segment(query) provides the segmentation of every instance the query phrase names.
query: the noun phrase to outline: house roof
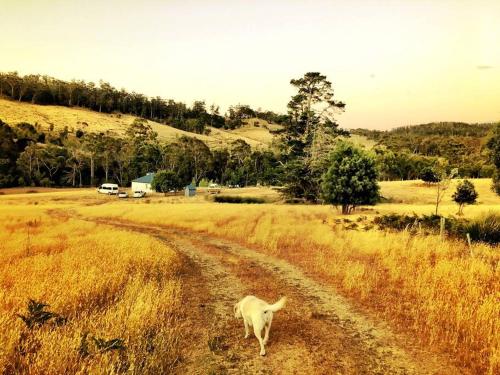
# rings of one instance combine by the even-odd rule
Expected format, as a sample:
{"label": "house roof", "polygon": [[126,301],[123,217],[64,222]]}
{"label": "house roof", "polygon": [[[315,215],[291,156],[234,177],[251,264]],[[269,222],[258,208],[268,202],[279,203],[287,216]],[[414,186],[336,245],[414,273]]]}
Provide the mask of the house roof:
{"label": "house roof", "polygon": [[132,181],[133,182],[146,183],[150,184],[151,183],[153,179],[155,174],[153,173],[148,173],[148,174]]}

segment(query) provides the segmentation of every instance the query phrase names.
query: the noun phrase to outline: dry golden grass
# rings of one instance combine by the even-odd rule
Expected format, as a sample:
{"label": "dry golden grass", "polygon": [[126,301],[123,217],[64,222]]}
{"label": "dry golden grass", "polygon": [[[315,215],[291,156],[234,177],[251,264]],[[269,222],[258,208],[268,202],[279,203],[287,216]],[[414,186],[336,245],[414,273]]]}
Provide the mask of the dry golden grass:
{"label": "dry golden grass", "polygon": [[[23,324],[12,316],[25,308],[26,298],[31,297],[50,303],[53,310],[70,317],[69,325],[44,333],[48,352],[31,363],[44,369],[42,360],[75,370],[77,358],[74,349],[78,347],[81,333],[86,330],[106,338],[123,337],[131,342],[137,322],[128,306],[143,306],[141,316],[167,314],[176,308],[178,284],[169,277],[161,282],[169,286],[159,289],[143,268],[138,267],[134,279],[145,280],[148,287],[144,290],[128,277],[118,300],[106,302],[113,293],[106,288],[117,288],[125,270],[130,270],[130,264],[159,264],[167,260],[165,268],[175,270],[176,258],[172,255],[162,259],[153,256],[148,246],[168,254],[170,250],[148,237],[127,233],[73,219],[50,218],[44,213],[55,208],[77,212],[84,217],[122,220],[146,224],[175,226],[232,239],[298,265],[312,276],[332,285],[368,311],[390,322],[394,327],[415,335],[428,345],[450,353],[458,363],[480,373],[496,374],[500,369],[500,254],[496,248],[480,244],[473,245],[473,258],[465,242],[450,239],[443,241],[438,237],[379,231],[368,227],[375,213],[402,212],[431,213],[434,190],[415,182],[382,183],[382,194],[404,203],[382,204],[348,217],[349,223],[334,208],[326,206],[292,206],[280,204],[254,205],[214,204],[201,195],[194,198],[153,196],[140,200],[122,200],[96,194],[94,190],[69,190],[0,196],[0,215],[5,228],[0,234],[2,250],[0,254],[2,297],[5,301],[0,320],[7,329],[0,337],[5,344],[0,364],[12,358]],[[469,218],[488,211],[500,211],[500,199],[489,191],[490,180],[475,180],[480,204],[465,208],[465,216]],[[227,189],[232,194],[277,197],[275,190],[263,188]],[[120,361],[111,354],[90,360],[90,369],[109,369]],[[165,333],[163,338],[175,354],[175,340],[156,319],[147,319],[153,328]],[[42,222],[31,232],[32,255],[26,255],[27,222],[39,218]],[[453,215],[457,208],[447,196],[439,212]],[[104,299],[104,313],[93,306]],[[345,229],[353,222],[358,222],[357,230]],[[156,292],[165,305],[156,304]],[[63,354],[72,359],[67,364],[63,359]],[[163,362],[171,364],[172,355]],[[86,313],[78,312],[83,305]]]}
{"label": "dry golden grass", "polygon": [[[301,267],[314,276],[335,286],[345,295],[349,296],[365,308],[391,322],[394,327],[418,336],[424,343],[450,353],[460,365],[468,367],[474,371],[495,374],[500,370],[500,273],[498,248],[475,243],[472,258],[465,242],[454,240],[443,241],[437,236],[430,236],[383,232],[373,228],[365,230],[375,211],[368,211],[347,217],[351,222],[360,219],[358,230],[345,230],[348,225],[335,209],[325,206],[241,205],[197,203],[175,204],[157,203],[153,201],[149,204],[130,205],[116,204],[82,207],[77,210],[85,216],[108,217],[147,224],[175,226],[216,235],[256,247],[266,253],[283,258]],[[429,214],[430,205],[415,205],[383,204],[373,209],[382,212],[404,212],[421,211]],[[480,188],[488,204],[478,205],[474,214],[485,210],[500,210],[499,198],[490,197]],[[386,190],[406,189],[406,184],[384,184]],[[453,213],[457,207],[448,201],[443,204],[443,211]],[[471,217],[473,211],[469,207],[465,213]],[[426,188],[421,188],[423,197],[427,194]]]}
{"label": "dry golden grass", "polygon": [[[174,251],[162,243],[148,236],[122,231],[105,226],[65,217],[46,210],[56,205],[42,207],[24,204],[21,198],[16,206],[0,204],[0,301],[0,343],[0,373],[12,374],[116,373],[125,369],[134,373],[166,373],[178,359],[180,332],[176,314],[180,304],[180,285],[176,275],[180,266],[180,260]],[[15,314],[25,314],[28,298],[51,304],[47,309],[69,319],[62,327],[50,323],[30,329]],[[125,350],[99,351],[92,342],[92,337],[108,340],[119,338],[124,340]],[[84,357],[79,354],[82,336],[88,332],[89,355]]]}
{"label": "dry golden grass", "polygon": [[[74,131],[80,129],[87,132],[107,132],[118,136],[123,135],[129,125],[133,123],[135,117],[130,115],[106,114],[75,107],[70,108],[61,106],[45,106],[0,99],[0,120],[12,125],[22,122],[33,124],[37,123],[45,130],[51,125],[56,129],[62,130],[65,126]],[[254,148],[265,148],[272,142],[272,136],[268,130],[262,127],[256,132],[252,132],[247,136],[245,127],[231,131],[210,128],[211,132],[208,136],[184,131],[152,121],[147,121],[158,134],[161,140],[172,141],[183,136],[195,137],[203,141],[212,148],[218,148],[227,147],[229,143],[238,139],[243,139]]]}
{"label": "dry golden grass", "polygon": [[232,134],[256,141],[262,144],[268,145],[273,142],[274,136],[270,131],[275,131],[283,128],[279,125],[268,122],[268,121],[256,118],[252,118],[244,121],[244,125],[239,128],[232,130],[227,131]]}
{"label": "dry golden grass", "polygon": [[[411,204],[416,205],[435,204],[436,192],[436,186],[432,184],[428,185],[419,180],[413,180],[409,181],[386,181],[380,182],[382,195],[390,199],[395,203]],[[495,194],[491,189],[491,179],[485,178],[480,179],[470,179],[479,195],[477,204],[480,205],[500,204],[500,197]],[[458,179],[453,179],[442,201],[443,204],[453,203],[452,196],[458,183],[463,180]]]}
{"label": "dry golden grass", "polygon": [[371,149],[376,146],[376,142],[372,140],[371,140],[364,136],[355,134],[351,134],[351,136],[347,139],[351,142],[366,149]]}

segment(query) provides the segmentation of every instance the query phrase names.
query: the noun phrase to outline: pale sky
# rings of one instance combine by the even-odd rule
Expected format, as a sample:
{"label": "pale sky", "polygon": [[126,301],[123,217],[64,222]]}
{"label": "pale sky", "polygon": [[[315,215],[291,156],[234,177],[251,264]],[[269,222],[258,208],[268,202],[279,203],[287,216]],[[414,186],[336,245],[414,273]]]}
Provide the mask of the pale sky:
{"label": "pale sky", "polygon": [[326,75],[333,84],[337,99],[347,103],[346,112],[337,117],[342,127],[386,129],[397,126],[435,121],[483,122],[500,120],[500,0],[489,0],[323,1],[256,1],[222,0],[218,1],[102,0],[0,0],[0,71],[47,74],[62,79],[106,80],[116,87],[191,103],[195,100],[205,100],[207,104],[218,103],[224,111],[229,105],[240,103],[284,113],[293,91],[288,81],[310,71],[318,71]]}

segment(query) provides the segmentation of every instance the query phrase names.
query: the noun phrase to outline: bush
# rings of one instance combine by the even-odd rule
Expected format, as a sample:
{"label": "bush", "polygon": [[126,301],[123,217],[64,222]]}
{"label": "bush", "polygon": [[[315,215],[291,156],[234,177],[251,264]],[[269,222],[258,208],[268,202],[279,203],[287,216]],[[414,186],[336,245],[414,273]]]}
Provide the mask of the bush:
{"label": "bush", "polygon": [[45,187],[49,187],[53,184],[52,183],[49,178],[45,177],[40,180],[40,186]]}
{"label": "bush", "polygon": [[463,215],[463,207],[467,204],[474,204],[479,194],[476,192],[474,184],[468,180],[464,180],[458,184],[455,192],[452,197],[455,202],[459,205],[458,215]]}
{"label": "bush", "polygon": [[496,194],[500,196],[500,177],[497,172],[494,177],[493,180],[492,185],[492,189]]}
{"label": "bush", "polygon": [[484,242],[490,244],[495,245],[500,243],[500,214],[494,213],[489,213],[478,218],[464,225],[463,228],[462,233],[469,233],[472,241],[479,242]]}
{"label": "bush", "polygon": [[[376,217],[375,216],[374,223],[378,225],[380,229],[387,229],[404,230],[409,229],[414,230],[417,228],[426,230],[428,232],[434,233],[440,230],[440,226],[441,216],[435,214],[419,216],[415,214],[411,215],[389,214]],[[445,229],[450,229],[456,219],[450,217],[445,224]]]}
{"label": "bush", "polygon": [[153,189],[157,192],[161,192],[165,194],[171,191],[176,191],[182,189],[183,183],[175,172],[162,170],[156,173],[153,178],[151,185]]}
{"label": "bush", "polygon": [[[490,244],[495,245],[500,243],[500,214],[490,213],[474,220],[458,219],[454,217],[447,217],[445,223],[445,231],[451,236],[456,238],[465,239],[468,232],[473,242],[484,242]],[[440,227],[441,216],[437,215],[427,215],[419,216],[415,214],[411,215],[389,214],[375,217],[374,224],[378,225],[379,229],[408,230],[415,232],[422,229],[424,234],[435,234],[439,233]]]}
{"label": "bush", "polygon": [[265,200],[261,198],[253,197],[230,196],[229,196],[218,195],[214,197],[214,201],[218,203],[227,203],[246,204],[260,204],[265,203]]}
{"label": "bush", "polygon": [[421,180],[428,184],[440,182],[441,179],[436,171],[431,167],[426,167],[420,172],[419,176]]}
{"label": "bush", "polygon": [[342,214],[350,214],[358,205],[374,205],[379,199],[379,187],[377,181],[377,172],[374,159],[364,151],[348,143],[339,143],[329,156],[329,165],[328,169],[322,176],[321,189],[322,197],[326,203],[342,206]]}

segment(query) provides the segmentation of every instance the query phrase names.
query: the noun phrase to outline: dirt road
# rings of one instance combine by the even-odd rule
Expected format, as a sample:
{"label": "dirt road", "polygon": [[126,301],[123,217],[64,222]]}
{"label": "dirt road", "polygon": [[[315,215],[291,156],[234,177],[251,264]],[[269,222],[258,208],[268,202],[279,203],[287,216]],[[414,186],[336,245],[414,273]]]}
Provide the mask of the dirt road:
{"label": "dirt road", "polygon": [[[181,278],[183,282],[184,323],[187,328],[183,344],[183,354],[177,369],[178,374],[422,374],[455,374],[460,372],[441,357],[418,348],[403,337],[394,334],[382,322],[375,322],[357,311],[331,288],[315,281],[287,262],[273,258],[237,244],[202,234],[171,228],[144,226],[121,222],[120,228],[146,233],[166,242],[186,258],[185,266]],[[244,324],[233,317],[232,308],[234,303],[246,294],[253,294],[272,303],[285,294],[289,298],[285,309],[276,313],[265,357],[260,357],[258,343],[254,336],[244,340]],[[117,224],[109,222],[99,221],[104,224]]]}

